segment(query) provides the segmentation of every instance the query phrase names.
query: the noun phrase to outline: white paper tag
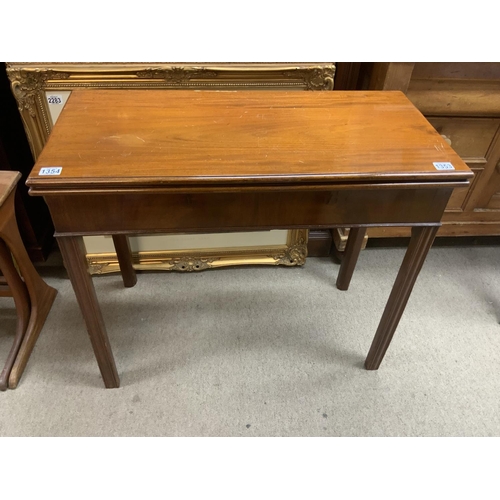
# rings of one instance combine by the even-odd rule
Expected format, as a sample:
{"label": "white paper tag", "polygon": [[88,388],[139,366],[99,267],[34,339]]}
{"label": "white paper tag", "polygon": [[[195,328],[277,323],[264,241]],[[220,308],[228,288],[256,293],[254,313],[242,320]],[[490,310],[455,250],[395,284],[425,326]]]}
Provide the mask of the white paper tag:
{"label": "white paper tag", "polygon": [[63,99],[62,96],[58,95],[48,95],[47,98],[48,104],[51,105],[59,105],[63,103]]}
{"label": "white paper tag", "polygon": [[48,175],[52,176],[55,175],[60,175],[62,171],[62,167],[44,167],[40,169],[39,175]]}
{"label": "white paper tag", "polygon": [[433,162],[433,164],[437,170],[455,170],[455,169],[451,163],[449,162]]}

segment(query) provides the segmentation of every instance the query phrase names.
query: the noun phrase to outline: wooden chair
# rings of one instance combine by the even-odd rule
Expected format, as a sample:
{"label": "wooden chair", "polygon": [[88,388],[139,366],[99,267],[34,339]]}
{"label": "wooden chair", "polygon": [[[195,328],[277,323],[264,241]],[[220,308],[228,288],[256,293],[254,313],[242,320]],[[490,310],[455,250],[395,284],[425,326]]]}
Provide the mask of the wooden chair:
{"label": "wooden chair", "polygon": [[0,390],[17,387],[30,355],[55,298],[57,291],[45,283],[38,274],[29,258],[19,233],[15,216],[14,205],[15,188],[20,177],[19,172],[0,171],[0,268],[3,278],[0,282],[0,297],[10,296],[14,298],[17,314],[17,326],[13,344],[7,358],[6,364],[0,375]]}

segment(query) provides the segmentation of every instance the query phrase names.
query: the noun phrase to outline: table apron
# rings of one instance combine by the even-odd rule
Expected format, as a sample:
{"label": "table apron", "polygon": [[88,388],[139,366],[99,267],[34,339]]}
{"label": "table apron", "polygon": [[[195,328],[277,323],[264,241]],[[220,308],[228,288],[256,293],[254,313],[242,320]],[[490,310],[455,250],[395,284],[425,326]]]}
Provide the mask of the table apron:
{"label": "table apron", "polygon": [[284,228],[305,228],[366,225],[431,225],[439,223],[453,188],[447,187],[420,188],[307,191],[288,191],[205,193],[148,193],[64,194],[46,195],[46,199],[58,234],[91,234],[176,232],[221,231]]}

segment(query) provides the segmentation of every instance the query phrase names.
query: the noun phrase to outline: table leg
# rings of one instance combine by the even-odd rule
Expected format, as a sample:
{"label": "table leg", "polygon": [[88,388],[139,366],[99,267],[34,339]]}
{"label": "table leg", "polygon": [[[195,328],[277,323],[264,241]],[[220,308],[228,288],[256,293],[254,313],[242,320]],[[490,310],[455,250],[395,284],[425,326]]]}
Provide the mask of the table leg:
{"label": "table leg", "polygon": [[109,342],[104,322],[91,277],[88,270],[83,239],[81,236],[61,236],[57,238],[64,262],[78,302],[83,315],[93,348],[106,388],[115,388],[119,387],[120,382],[112,352]]}
{"label": "table leg", "polygon": [[345,250],[343,254],[340,268],[336,283],[338,290],[347,290],[349,286],[362,246],[365,234],[366,234],[366,228],[362,227],[357,227],[355,228],[350,228],[347,242]]}
{"label": "table leg", "polygon": [[135,269],[133,267],[131,255],[131,251],[128,237],[125,235],[113,235],[112,237],[118,259],[123,281],[125,287],[132,287],[136,284],[137,280]]}
{"label": "table leg", "polygon": [[50,311],[53,302],[57,293],[55,289],[46,284],[35,269],[27,253],[19,233],[15,216],[14,201],[15,191],[13,191],[1,207],[1,217],[2,223],[0,229],[0,236],[6,244],[18,266],[21,275],[28,291],[31,309],[28,325],[9,377],[9,388],[16,388],[28,361],[40,332]]}
{"label": "table leg", "polygon": [[413,227],[412,230],[410,243],[397,276],[380,322],[365,362],[365,369],[370,370],[377,370],[380,365],[392,339],[419,273],[438,230],[439,226]]}
{"label": "table leg", "polygon": [[17,326],[13,344],[8,356],[4,367],[0,375],[0,390],[3,391],[8,388],[8,382],[10,374],[21,345],[22,341],[27,329],[30,316],[30,301],[28,292],[25,284],[16,269],[9,249],[2,239],[0,239],[0,268],[10,290],[9,294],[13,297],[16,309],[17,317]]}

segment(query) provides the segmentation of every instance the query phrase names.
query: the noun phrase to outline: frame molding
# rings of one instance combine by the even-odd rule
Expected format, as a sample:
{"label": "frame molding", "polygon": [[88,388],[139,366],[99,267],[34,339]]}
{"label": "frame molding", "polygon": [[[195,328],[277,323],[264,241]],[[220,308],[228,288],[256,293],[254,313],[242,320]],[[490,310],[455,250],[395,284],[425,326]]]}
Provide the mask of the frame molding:
{"label": "frame molding", "polygon": [[[50,91],[69,91],[80,88],[186,89],[233,89],[329,90],[333,90],[336,67],[334,63],[38,63],[6,62],[7,72],[35,162],[48,139],[53,126],[45,92]],[[308,230],[289,230],[286,245],[253,247],[142,252],[133,252],[132,257],[135,269],[193,271],[235,265],[261,264],[294,266],[304,264],[307,254]],[[115,253],[86,254],[91,274],[101,274],[120,271]]]}
{"label": "frame molding", "polygon": [[[185,271],[189,272],[222,267],[240,265],[276,265],[295,266],[304,264],[307,256],[308,230],[303,229],[289,230],[286,244],[263,247],[245,247],[166,251],[156,251],[132,252],[132,260],[134,269],[141,270]],[[117,256],[113,253],[102,253],[98,254],[87,254],[87,261],[91,274],[103,274],[120,272]]]}

